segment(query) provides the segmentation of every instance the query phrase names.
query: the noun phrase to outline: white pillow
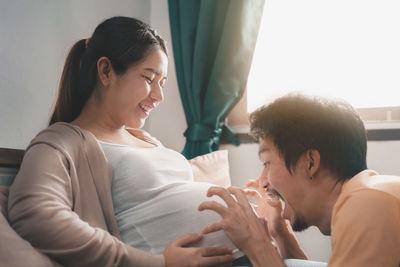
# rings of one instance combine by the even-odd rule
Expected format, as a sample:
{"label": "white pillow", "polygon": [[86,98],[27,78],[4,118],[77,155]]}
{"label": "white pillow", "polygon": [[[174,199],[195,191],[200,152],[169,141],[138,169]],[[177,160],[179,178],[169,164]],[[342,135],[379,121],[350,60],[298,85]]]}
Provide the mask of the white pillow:
{"label": "white pillow", "polygon": [[227,150],[219,150],[203,155],[194,158],[188,161],[192,167],[193,172],[194,176],[194,180],[198,182],[206,182],[225,187],[229,187],[231,184],[229,169],[228,152]]}

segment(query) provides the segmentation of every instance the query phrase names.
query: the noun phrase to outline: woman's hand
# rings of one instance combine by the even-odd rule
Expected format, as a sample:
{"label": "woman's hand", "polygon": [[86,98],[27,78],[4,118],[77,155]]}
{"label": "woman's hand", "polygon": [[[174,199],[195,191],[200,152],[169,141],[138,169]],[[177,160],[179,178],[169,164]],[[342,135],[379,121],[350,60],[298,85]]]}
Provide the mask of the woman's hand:
{"label": "woman's hand", "polygon": [[[258,218],[254,212],[244,193],[241,189],[234,187],[230,187],[227,189],[220,187],[210,187],[207,193],[208,198],[216,194],[226,202],[227,207],[215,201],[207,201],[200,204],[199,209],[201,211],[206,209],[216,211],[223,219],[204,228],[202,232],[205,234],[221,230],[224,230],[227,235],[237,248],[247,255],[254,266],[285,266],[276,249],[272,244],[268,231],[266,221],[262,218]],[[236,201],[232,196],[236,197]]]}
{"label": "woman's hand", "polygon": [[232,253],[232,249],[223,247],[203,247],[199,248],[195,247],[186,247],[191,244],[198,241],[202,238],[202,234],[187,234],[169,243],[163,252],[164,258],[165,256],[166,267],[186,267],[227,266],[231,266],[231,264],[234,259]]}

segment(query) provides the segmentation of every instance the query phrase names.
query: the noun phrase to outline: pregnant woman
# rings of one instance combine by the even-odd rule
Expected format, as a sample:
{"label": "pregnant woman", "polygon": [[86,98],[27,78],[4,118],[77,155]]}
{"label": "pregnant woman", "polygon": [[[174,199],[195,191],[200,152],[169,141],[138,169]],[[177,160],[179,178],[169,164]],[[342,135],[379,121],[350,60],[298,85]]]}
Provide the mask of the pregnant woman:
{"label": "pregnant woman", "polygon": [[28,147],[20,170],[10,191],[9,204],[9,220],[14,229],[35,247],[63,265],[70,266],[219,266],[231,263],[235,257],[232,252],[235,248],[222,231],[207,235],[185,233],[199,233],[207,225],[220,219],[214,212],[198,212],[197,208],[204,199],[211,184],[194,182],[191,168],[186,159],[178,153],[166,148],[158,141],[140,129],[151,112],[163,99],[163,88],[166,82],[168,59],[164,41],[146,24],[136,19],[124,17],[115,17],[102,22],[96,29],[91,38],[80,40],[73,46],[67,58],[60,83],[58,98],[50,122],[50,126],[35,137]]}

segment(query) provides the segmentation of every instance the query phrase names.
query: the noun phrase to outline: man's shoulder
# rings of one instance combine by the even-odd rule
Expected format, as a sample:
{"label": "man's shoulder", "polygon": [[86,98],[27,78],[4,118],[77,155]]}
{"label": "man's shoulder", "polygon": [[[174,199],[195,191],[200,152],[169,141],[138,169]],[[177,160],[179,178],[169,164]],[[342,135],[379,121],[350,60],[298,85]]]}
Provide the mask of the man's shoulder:
{"label": "man's shoulder", "polygon": [[332,215],[332,230],[333,232],[344,227],[349,228],[360,229],[364,227],[367,228],[371,226],[378,227],[378,225],[382,225],[386,224],[390,221],[400,229],[400,199],[388,192],[374,188],[366,187],[364,188],[360,188],[349,193],[338,201],[335,205]]}
{"label": "man's shoulder", "polygon": [[368,210],[377,209],[385,209],[386,207],[390,207],[394,205],[400,207],[400,196],[379,188],[369,187],[361,187],[351,191],[343,195],[339,196],[337,203],[335,205],[333,214],[337,213],[342,210],[353,210],[354,214],[362,211],[368,207]]}
{"label": "man's shoulder", "polygon": [[343,184],[342,189],[337,201],[336,206],[339,206],[346,202],[350,199],[354,200],[354,198],[368,198],[371,194],[376,198],[383,197],[381,198],[386,199],[390,195],[400,201],[400,176],[380,175],[376,172],[372,170],[364,170],[353,177],[347,181]]}
{"label": "man's shoulder", "polygon": [[379,205],[385,205],[391,202],[400,204],[400,200],[397,196],[392,194],[391,192],[387,192],[386,190],[382,190],[378,188],[370,187],[366,187],[364,188],[360,188],[349,193],[345,197],[342,201],[344,205],[359,205],[361,206],[370,205],[374,206],[374,204]]}
{"label": "man's shoulder", "polygon": [[390,193],[373,187],[360,187],[349,192],[336,203],[332,215],[331,228],[332,256],[329,262],[331,266],[364,266],[392,266],[393,262],[399,263],[400,231],[400,200]]}

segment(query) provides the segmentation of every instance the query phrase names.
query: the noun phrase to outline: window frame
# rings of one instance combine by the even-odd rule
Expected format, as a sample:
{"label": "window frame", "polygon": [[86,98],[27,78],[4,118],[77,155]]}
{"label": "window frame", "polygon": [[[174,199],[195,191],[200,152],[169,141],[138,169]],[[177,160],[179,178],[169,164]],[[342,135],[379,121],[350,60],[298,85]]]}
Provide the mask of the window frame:
{"label": "window frame", "polygon": [[[367,133],[367,141],[400,141],[400,106],[395,107],[360,108],[355,110],[357,110],[363,120]],[[247,110],[247,90],[245,90],[242,98],[232,110],[228,116],[227,115],[226,123],[233,131],[235,133],[241,144],[257,143],[257,141],[250,134],[249,114]]]}

